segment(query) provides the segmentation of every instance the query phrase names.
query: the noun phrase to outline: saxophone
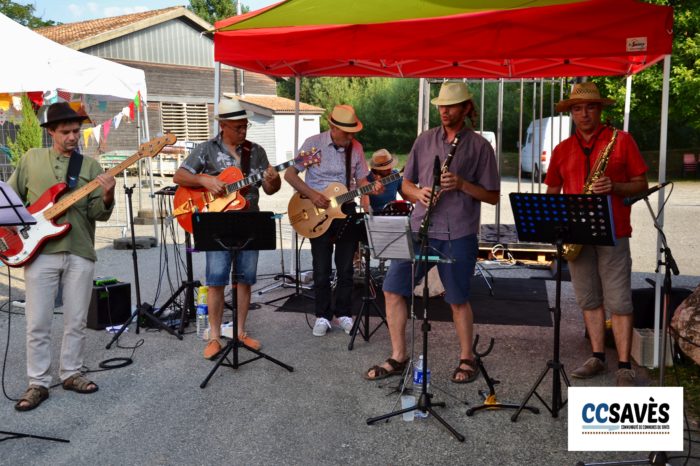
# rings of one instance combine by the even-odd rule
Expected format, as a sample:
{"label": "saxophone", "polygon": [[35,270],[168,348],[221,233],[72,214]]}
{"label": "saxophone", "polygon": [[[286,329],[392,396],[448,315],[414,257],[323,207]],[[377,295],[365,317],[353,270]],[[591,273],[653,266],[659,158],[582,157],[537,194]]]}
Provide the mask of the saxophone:
{"label": "saxophone", "polygon": [[[584,185],[583,194],[593,194],[592,186],[604,173],[608,163],[612,149],[615,143],[618,132],[615,128],[610,141],[602,151],[600,155],[597,159],[592,170],[589,175]],[[580,253],[583,245],[577,244],[564,244],[563,247],[562,257],[568,261],[572,261],[576,259]]]}

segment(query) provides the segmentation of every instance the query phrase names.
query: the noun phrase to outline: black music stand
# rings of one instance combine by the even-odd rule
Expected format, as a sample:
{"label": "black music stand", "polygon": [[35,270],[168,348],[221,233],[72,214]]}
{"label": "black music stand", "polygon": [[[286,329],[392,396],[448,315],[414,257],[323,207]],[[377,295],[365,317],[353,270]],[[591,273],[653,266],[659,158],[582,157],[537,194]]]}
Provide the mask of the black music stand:
{"label": "black music stand", "polygon": [[[510,419],[515,422],[529,400],[534,394],[550,412],[555,418],[567,402],[562,400],[561,381],[562,376],[567,386],[571,385],[560,360],[561,281],[562,257],[564,243],[587,245],[604,245],[611,246],[616,243],[614,226],[611,214],[611,204],[610,197],[606,195],[581,194],[577,195],[510,193],[510,201],[514,216],[519,241],[553,242],[557,249],[556,291],[554,313],[553,356],[520,405],[517,411]],[[550,369],[552,370],[552,405],[548,405],[536,390]]]}
{"label": "black music stand", "polygon": [[[425,273],[423,291],[423,321],[421,327],[423,334],[423,369],[428,370],[428,334],[431,328],[428,317],[429,307],[428,264],[439,262],[452,262],[453,259],[430,255],[429,236],[430,220],[435,202],[435,198],[440,182],[440,171],[439,160],[436,155],[432,189],[427,209],[418,234],[420,241],[420,256],[411,256],[414,263],[419,263]],[[457,431],[434,410],[434,406],[444,407],[446,403],[432,401],[433,394],[427,391],[428,378],[424,375],[421,386],[421,392],[416,405],[412,407],[405,408],[379,416],[367,419],[366,423],[370,425],[376,422],[419,409],[423,413],[429,413],[439,422],[460,442],[464,442],[465,437]]]}
{"label": "black music stand", "polygon": [[[244,344],[238,337],[238,328],[237,283],[238,274],[236,265],[239,252],[245,250],[274,250],[276,246],[274,212],[228,211],[229,212],[193,213],[193,229],[196,249],[202,251],[227,251],[232,254],[231,279],[232,319],[232,338],[222,351],[215,365],[199,387],[203,389],[219,367],[223,365],[234,369],[253,361],[264,358],[292,372],[293,368],[263,353]],[[244,348],[258,356],[239,363],[238,348]],[[230,352],[233,352],[232,363],[223,363]]]}
{"label": "black music stand", "polygon": [[[6,184],[0,180],[0,227],[18,227],[17,232],[20,236],[30,228],[30,226],[37,223],[36,219],[27,211],[18,195]],[[69,440],[58,438],[8,431],[0,431],[0,434],[8,436],[0,440],[0,441],[18,438],[35,438],[37,439],[69,443]],[[1,253],[11,249],[11,245],[6,244],[4,237],[1,241],[2,245],[0,255],[4,259],[8,258]],[[11,288],[8,287],[8,303],[11,303]],[[11,319],[11,312],[8,312],[8,319]],[[8,275],[11,269],[8,266]]]}
{"label": "black music stand", "polygon": [[[185,247],[186,269],[186,280],[182,281],[179,287],[160,308],[157,314],[161,313],[172,305],[176,303],[180,295],[184,292],[184,301],[180,308],[180,322],[178,332],[181,336],[184,332],[184,327],[188,324],[190,319],[194,319],[196,315],[195,296],[194,289],[201,286],[201,282],[193,279],[193,272],[191,234],[185,230]],[[176,190],[174,185],[173,187],[167,187],[155,192],[154,194],[164,196],[174,196]],[[164,228],[164,217],[161,215],[161,229]],[[169,217],[172,223],[173,217]]]}
{"label": "black music stand", "polygon": [[135,236],[135,232],[132,197],[134,186],[128,187],[124,187],[128,202],[127,201],[131,232],[131,238],[132,258],[134,273],[134,279],[137,303],[136,310],[122,326],[112,339],[106,346],[106,349],[110,349],[113,344],[118,340],[121,335],[128,327],[135,318],[136,322],[136,328],[135,333],[139,334],[140,331],[141,319],[146,318],[157,327],[166,331],[180,340],[183,339],[182,334],[178,334],[169,326],[159,319],[154,312],[153,306],[146,302],[141,301],[140,285],[137,250]]}

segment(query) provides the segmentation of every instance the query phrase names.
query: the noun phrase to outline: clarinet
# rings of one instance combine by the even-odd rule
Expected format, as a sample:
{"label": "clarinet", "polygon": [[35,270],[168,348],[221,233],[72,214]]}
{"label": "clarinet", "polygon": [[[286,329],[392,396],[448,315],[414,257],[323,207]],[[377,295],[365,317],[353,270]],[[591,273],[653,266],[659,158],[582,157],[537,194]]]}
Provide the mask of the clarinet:
{"label": "clarinet", "polygon": [[[441,175],[448,172],[451,163],[454,157],[456,150],[458,144],[460,140],[459,135],[456,135],[452,141],[450,149],[446,158],[442,166],[440,171]],[[438,201],[442,192],[438,185],[438,190],[435,195],[435,198],[433,204],[433,208]],[[421,226],[421,231],[426,226],[425,223],[427,219],[427,214],[423,220]]]}

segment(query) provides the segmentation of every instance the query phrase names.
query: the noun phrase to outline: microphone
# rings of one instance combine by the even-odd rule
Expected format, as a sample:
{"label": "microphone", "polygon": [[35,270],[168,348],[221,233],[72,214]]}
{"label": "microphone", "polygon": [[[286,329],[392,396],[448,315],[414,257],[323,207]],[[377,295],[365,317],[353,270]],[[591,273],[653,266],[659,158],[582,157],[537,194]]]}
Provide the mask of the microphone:
{"label": "microphone", "polygon": [[657,191],[661,189],[671,182],[664,182],[659,185],[655,186],[635,195],[623,198],[623,204],[626,206],[630,206],[642,199],[646,198]]}

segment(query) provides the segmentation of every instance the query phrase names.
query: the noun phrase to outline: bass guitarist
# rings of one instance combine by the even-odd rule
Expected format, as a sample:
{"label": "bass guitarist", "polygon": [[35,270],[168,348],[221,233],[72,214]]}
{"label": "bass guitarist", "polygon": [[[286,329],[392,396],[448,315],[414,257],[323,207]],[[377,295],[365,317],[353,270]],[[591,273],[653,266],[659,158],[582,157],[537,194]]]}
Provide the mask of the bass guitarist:
{"label": "bass guitarist", "polygon": [[[330,199],[322,192],[333,182],[344,184],[348,189],[353,182],[359,187],[367,185],[368,168],[361,143],[355,139],[355,134],[362,130],[363,125],[356,115],[354,108],[349,105],[336,105],[328,118],[329,130],[309,138],[302,144],[301,151],[320,150],[322,155],[320,164],[310,167],[306,170],[305,181],[298,174],[306,169],[300,164],[289,168],[285,173],[285,180],[303,196],[307,198],[319,209],[329,209]],[[346,219],[335,219],[323,234],[310,240],[312,253],[316,321],[312,331],[314,336],[324,336],[333,322],[349,334],[353,325],[351,314],[351,295],[353,284],[353,258],[358,239],[354,230]],[[337,277],[335,313],[337,320],[333,320],[334,313],[331,307],[331,282],[332,260],[334,245]],[[372,193],[377,194],[383,192],[382,184],[377,182]],[[366,195],[361,202],[365,209],[370,205]]]}
{"label": "bass guitarist", "polygon": [[82,123],[90,119],[83,113],[77,113],[66,101],[49,106],[42,126],[47,129],[53,141],[50,148],[29,150],[19,161],[16,169],[7,183],[27,204],[41,203],[44,198],[42,194],[58,183],[67,182],[70,191],[76,191],[96,179],[100,187],[69,208],[58,222],[71,224],[71,230],[59,239],[51,240],[24,270],[26,285],[26,330],[27,372],[30,385],[15,406],[18,411],[27,411],[35,408],[48,398],[51,381],[51,332],[55,298],[57,294],[59,281],[63,283],[63,303],[63,339],[61,349],[59,375],[64,389],[84,393],[91,393],[98,390],[98,386],[80,373],[83,365],[86,321],[92,293],[96,254],[94,246],[96,221],[108,221],[114,206],[115,178],[104,173],[98,162],[77,152]]}
{"label": "bass guitarist", "polygon": [[[226,182],[216,177],[228,167],[236,167],[242,170],[244,176],[254,173],[264,172],[262,188],[266,194],[271,195],[281,188],[281,180],[277,171],[270,166],[265,150],[261,146],[245,139],[249,127],[248,114],[237,99],[226,99],[219,102],[217,119],[220,127],[220,133],[215,137],[195,147],[174,175],[173,180],[176,184],[189,188],[204,188],[218,197],[226,194]],[[210,324],[210,337],[203,354],[206,359],[214,359],[226,345],[221,339],[221,327],[224,305],[224,290],[229,281],[232,257],[229,251],[206,251],[206,283],[209,287],[207,296]],[[241,342],[254,349],[261,349],[261,343],[249,336],[245,330],[246,319],[250,305],[251,288],[256,282],[258,251],[246,251],[239,252],[236,267],[240,274],[237,291],[238,325],[238,335]],[[259,187],[253,184],[244,195],[247,205],[247,210],[258,211]]]}

